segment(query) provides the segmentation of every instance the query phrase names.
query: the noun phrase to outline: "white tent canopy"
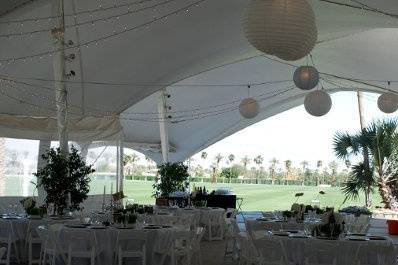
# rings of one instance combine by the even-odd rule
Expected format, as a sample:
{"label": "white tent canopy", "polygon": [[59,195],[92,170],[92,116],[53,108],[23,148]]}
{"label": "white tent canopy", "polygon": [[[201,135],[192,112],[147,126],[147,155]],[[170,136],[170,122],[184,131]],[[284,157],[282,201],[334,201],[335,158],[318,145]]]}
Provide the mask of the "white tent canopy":
{"label": "white tent canopy", "polygon": [[[160,147],[158,104],[158,90],[165,89],[170,98],[166,98],[168,135],[172,161],[182,160],[223,138],[256,122],[303,103],[305,92],[293,87],[292,77],[295,67],[306,62],[292,62],[293,66],[263,55],[249,44],[242,33],[241,22],[248,0],[147,0],[143,1],[87,0],[83,1],[65,0],[66,26],[66,41],[73,41],[67,46],[66,55],[74,54],[76,58],[67,62],[66,69],[75,73],[66,83],[68,92],[70,140],[79,141],[98,141],[124,139],[124,146],[138,149],[159,162],[162,158],[158,151]],[[54,16],[50,0],[36,0],[16,8],[15,1],[2,1],[0,15],[0,75],[3,79],[0,85],[0,137],[56,140],[54,80],[52,59],[53,41],[49,30],[54,27],[54,18],[31,20],[29,18],[41,18]],[[398,59],[398,18],[344,5],[352,5],[352,1],[337,0],[338,4],[317,0],[311,0],[311,4],[314,10],[319,34],[318,43],[311,55],[317,68],[326,74],[322,75],[324,88],[331,91],[360,89],[380,92],[386,85],[386,80],[394,80],[397,75],[395,63]],[[260,101],[261,113],[254,120],[244,120],[239,114],[237,107],[242,99],[248,96],[247,84],[251,84],[250,95]],[[398,6],[395,0],[369,1],[362,2],[382,11],[398,14]],[[360,83],[334,76],[361,79]],[[363,84],[363,80],[375,86]]]}

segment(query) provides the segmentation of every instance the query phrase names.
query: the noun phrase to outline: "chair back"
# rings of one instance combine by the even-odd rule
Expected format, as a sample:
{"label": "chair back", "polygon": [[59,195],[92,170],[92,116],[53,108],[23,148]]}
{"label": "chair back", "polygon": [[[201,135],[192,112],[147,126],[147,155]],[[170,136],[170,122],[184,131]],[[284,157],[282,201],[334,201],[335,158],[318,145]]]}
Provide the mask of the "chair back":
{"label": "chair back", "polygon": [[56,245],[55,232],[51,230],[44,226],[39,226],[36,228],[36,232],[40,239],[42,243],[43,248],[51,249],[55,250],[56,249]]}
{"label": "chair back", "polygon": [[198,227],[193,231],[192,232],[192,239],[193,237],[192,243],[192,247],[195,249],[200,249],[200,242],[201,242],[205,232],[205,229],[202,227]]}
{"label": "chair back", "polygon": [[143,252],[146,247],[147,237],[147,231],[141,230],[131,229],[127,229],[129,230],[118,231],[117,236],[117,248],[123,251],[138,251]]}
{"label": "chair back", "polygon": [[154,253],[168,254],[174,248],[174,244],[175,240],[173,231],[169,229],[163,229],[157,232],[157,236],[153,250]]}
{"label": "chair back", "polygon": [[65,238],[64,237],[66,244],[71,251],[89,251],[93,249],[96,245],[95,235],[93,231],[91,230],[79,228],[65,228],[63,231]]}
{"label": "chair back", "polygon": [[253,242],[256,249],[258,253],[262,260],[263,264],[283,264],[286,260],[286,258],[281,240],[278,239],[274,237],[273,237],[264,236],[259,239],[254,239]]}
{"label": "chair back", "polygon": [[41,220],[30,219],[28,224],[27,233],[26,235],[27,239],[30,238],[39,238],[39,236],[36,229],[40,226],[43,225],[43,221]]}

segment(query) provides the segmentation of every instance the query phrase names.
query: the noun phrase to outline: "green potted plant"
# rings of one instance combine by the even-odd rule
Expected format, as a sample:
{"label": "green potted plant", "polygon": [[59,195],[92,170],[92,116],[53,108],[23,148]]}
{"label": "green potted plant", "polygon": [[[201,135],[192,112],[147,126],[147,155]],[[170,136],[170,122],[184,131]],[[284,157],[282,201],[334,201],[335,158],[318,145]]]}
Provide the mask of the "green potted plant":
{"label": "green potted plant", "polygon": [[157,198],[157,205],[158,203],[158,199],[164,199],[168,197],[170,193],[178,191],[186,191],[188,187],[188,180],[189,176],[188,171],[188,167],[181,162],[175,163],[165,163],[158,166],[158,172],[160,176],[160,181],[156,181],[153,185],[154,191],[153,197]]}
{"label": "green potted plant", "polygon": [[80,203],[86,199],[89,191],[89,185],[90,179],[89,175],[95,171],[91,165],[87,165],[77,149],[72,146],[71,151],[66,157],[59,148],[50,150],[41,156],[47,163],[43,168],[39,169],[35,175],[38,179],[38,186],[43,188],[46,192],[45,205],[53,204],[54,208],[54,214],[62,215],[68,205],[70,210],[80,210]]}

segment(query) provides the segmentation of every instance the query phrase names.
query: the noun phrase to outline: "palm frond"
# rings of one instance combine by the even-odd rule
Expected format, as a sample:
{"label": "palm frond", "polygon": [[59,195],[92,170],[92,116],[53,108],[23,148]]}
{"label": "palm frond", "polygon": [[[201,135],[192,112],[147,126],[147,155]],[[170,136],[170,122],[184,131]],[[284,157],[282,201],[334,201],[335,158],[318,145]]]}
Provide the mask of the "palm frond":
{"label": "palm frond", "polygon": [[349,178],[342,188],[342,190],[346,197],[344,201],[345,202],[348,200],[358,199],[360,191],[369,192],[373,192],[376,181],[373,174],[374,169],[371,167],[369,167],[363,163],[358,164],[353,166]]}
{"label": "palm frond", "polygon": [[356,142],[355,138],[352,136],[347,132],[337,132],[334,137],[333,141],[334,149],[335,156],[341,159],[348,159],[351,155],[355,154],[359,151],[358,149],[358,145]]}

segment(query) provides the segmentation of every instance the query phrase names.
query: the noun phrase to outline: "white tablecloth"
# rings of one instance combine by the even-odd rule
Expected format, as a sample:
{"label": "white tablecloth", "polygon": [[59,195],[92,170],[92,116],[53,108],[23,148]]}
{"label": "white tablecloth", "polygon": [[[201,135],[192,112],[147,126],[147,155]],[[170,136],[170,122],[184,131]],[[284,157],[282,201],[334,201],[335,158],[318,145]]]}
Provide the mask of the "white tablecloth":
{"label": "white tablecloth", "polygon": [[298,223],[294,221],[295,222],[274,221],[252,220],[246,220],[246,226],[247,232],[251,234],[255,231],[264,230],[270,231],[289,230],[295,230],[304,231],[307,226],[310,229],[314,226],[320,223],[318,222],[310,222]]}
{"label": "white tablecloth", "polygon": [[391,240],[381,241],[351,241],[346,239],[336,240],[323,240],[315,238],[296,238],[273,236],[266,236],[262,238],[254,240],[254,243],[260,253],[266,258],[267,254],[262,246],[268,246],[271,240],[274,245],[277,249],[282,244],[284,254],[291,263],[292,264],[305,264],[305,258],[310,258],[314,264],[320,264],[325,263],[325,259],[336,257],[337,265],[348,265],[357,264],[360,260],[365,265],[396,265],[396,254],[394,246]]}

